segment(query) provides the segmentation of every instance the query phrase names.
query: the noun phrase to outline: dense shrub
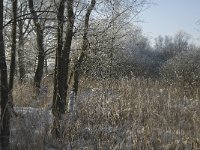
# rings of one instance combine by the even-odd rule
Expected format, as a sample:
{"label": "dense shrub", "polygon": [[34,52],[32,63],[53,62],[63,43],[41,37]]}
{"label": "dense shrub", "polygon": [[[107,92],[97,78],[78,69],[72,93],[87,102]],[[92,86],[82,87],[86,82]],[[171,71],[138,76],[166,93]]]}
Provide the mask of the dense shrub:
{"label": "dense shrub", "polygon": [[170,83],[178,83],[184,86],[188,85],[189,86],[195,86],[199,85],[200,81],[200,51],[196,50],[192,50],[185,53],[181,53],[181,54],[173,58],[168,60],[163,66],[161,70],[162,79],[167,82]]}

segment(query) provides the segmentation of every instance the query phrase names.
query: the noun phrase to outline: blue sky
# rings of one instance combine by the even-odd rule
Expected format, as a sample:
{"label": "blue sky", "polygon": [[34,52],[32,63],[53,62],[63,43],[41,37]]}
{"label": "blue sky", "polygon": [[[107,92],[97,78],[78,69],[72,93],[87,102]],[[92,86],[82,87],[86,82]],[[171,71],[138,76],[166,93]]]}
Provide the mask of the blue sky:
{"label": "blue sky", "polygon": [[194,43],[200,45],[200,31],[197,30],[198,29],[200,30],[200,24],[199,27],[196,23],[200,18],[200,0],[153,0],[156,4],[153,5],[148,9],[141,13],[140,18],[144,22],[140,23],[143,29],[144,33],[148,36],[153,38],[158,36],[159,35],[171,35],[173,36],[176,32],[180,31],[184,31],[188,33],[193,37]]}

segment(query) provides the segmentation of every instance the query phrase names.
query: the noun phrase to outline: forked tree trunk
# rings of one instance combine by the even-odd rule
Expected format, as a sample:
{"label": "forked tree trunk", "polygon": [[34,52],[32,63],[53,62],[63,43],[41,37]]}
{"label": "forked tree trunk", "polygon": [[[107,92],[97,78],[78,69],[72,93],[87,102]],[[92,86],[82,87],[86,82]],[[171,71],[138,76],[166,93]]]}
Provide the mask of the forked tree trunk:
{"label": "forked tree trunk", "polygon": [[54,116],[54,123],[52,133],[55,138],[58,138],[62,136],[62,134],[60,130],[60,120],[62,119],[62,115],[65,114],[66,108],[66,100],[68,87],[67,84],[68,75],[69,67],[69,57],[71,49],[71,44],[73,35],[74,17],[73,6],[74,0],[68,0],[67,3],[67,25],[66,30],[65,43],[63,43],[63,32],[64,14],[65,0],[60,0],[59,5],[58,13],[57,17],[58,21],[57,40],[56,60],[54,82],[54,90],[53,103],[53,107],[52,111]]}
{"label": "forked tree trunk", "polygon": [[68,106],[68,110],[70,113],[74,113],[74,106],[77,95],[79,82],[79,78],[81,70],[82,63],[84,59],[86,50],[87,50],[88,46],[88,41],[87,37],[89,25],[89,21],[90,15],[95,6],[96,2],[96,0],[91,0],[91,3],[86,12],[84,23],[84,29],[82,45],[81,51],[80,55],[78,59],[75,63],[74,69],[73,74],[74,72],[73,79],[73,85],[72,90],[70,94],[70,97]]}
{"label": "forked tree trunk", "polygon": [[43,41],[44,40],[43,35],[44,30],[43,29],[41,24],[39,23],[37,14],[35,10],[34,9],[33,0],[28,0],[29,4],[29,8],[32,16],[33,18],[33,20],[36,32],[36,37],[38,52],[38,57],[37,55],[38,60],[37,67],[35,72],[34,83],[34,92],[36,99],[39,94],[39,91],[42,78],[43,74],[44,63],[45,55]]}
{"label": "forked tree trunk", "polygon": [[7,69],[5,55],[5,50],[3,36],[3,1],[4,0],[0,1],[0,70],[1,84],[0,88],[1,96],[1,116],[0,133],[0,149],[5,150],[9,149],[9,145],[10,127],[10,114],[8,104],[8,88],[7,73]]}

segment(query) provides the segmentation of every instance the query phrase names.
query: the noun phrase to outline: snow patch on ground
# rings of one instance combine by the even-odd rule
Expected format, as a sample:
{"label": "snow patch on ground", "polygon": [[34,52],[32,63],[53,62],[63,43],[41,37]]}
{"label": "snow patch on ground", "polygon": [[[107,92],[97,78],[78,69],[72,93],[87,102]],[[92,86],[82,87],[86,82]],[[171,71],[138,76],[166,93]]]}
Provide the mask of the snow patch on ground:
{"label": "snow patch on ground", "polygon": [[37,139],[37,136],[42,136],[46,134],[49,134],[51,125],[53,124],[53,117],[52,113],[50,109],[45,109],[29,107],[14,107],[15,112],[18,114],[17,117],[13,117],[11,120],[11,126],[10,130],[11,144],[14,146],[18,145],[20,148],[20,145],[27,145],[28,142],[30,146],[37,145],[37,142],[34,140]]}

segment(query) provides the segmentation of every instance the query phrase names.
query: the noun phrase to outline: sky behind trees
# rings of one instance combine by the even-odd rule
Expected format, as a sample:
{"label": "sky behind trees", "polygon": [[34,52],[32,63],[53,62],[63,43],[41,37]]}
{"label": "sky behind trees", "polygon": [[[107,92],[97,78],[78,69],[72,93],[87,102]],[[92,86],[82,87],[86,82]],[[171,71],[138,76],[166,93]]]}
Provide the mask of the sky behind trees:
{"label": "sky behind trees", "polygon": [[154,0],[152,1],[156,3],[153,5],[148,9],[144,11],[141,15],[142,22],[141,25],[143,28],[145,34],[153,39],[159,35],[173,35],[177,32],[180,31],[184,31],[188,33],[192,36],[192,40],[194,40],[194,43],[200,45],[200,21],[198,26],[198,21],[200,18],[200,0]]}

